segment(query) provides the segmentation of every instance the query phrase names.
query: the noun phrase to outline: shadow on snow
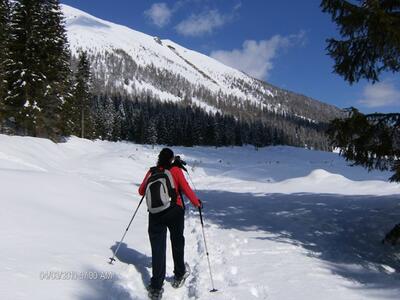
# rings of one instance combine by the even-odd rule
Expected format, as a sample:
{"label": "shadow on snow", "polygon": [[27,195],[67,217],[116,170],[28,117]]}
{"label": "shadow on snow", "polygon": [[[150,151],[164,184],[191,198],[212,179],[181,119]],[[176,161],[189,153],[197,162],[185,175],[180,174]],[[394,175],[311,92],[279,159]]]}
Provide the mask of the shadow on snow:
{"label": "shadow on snow", "polygon": [[[129,292],[121,283],[121,281],[118,275],[114,273],[112,277],[108,279],[104,280],[97,279],[95,280],[84,280],[87,287],[77,298],[80,300],[138,300],[141,298],[132,297]],[[91,272],[99,274],[101,271],[98,269],[92,268],[88,268],[83,272]]]}
{"label": "shadow on snow", "polygon": [[[111,278],[106,280],[87,280],[86,282],[89,287],[89,291],[78,298],[81,300],[112,300],[143,299],[143,297],[132,296],[126,288],[124,288],[118,275],[115,272]],[[147,268],[151,268],[151,258],[133,249],[127,247],[127,243],[122,243],[116,256],[117,260],[115,263],[125,263],[133,266],[141,276],[144,286],[148,284],[150,280],[150,274]],[[118,246],[118,241],[110,248],[114,254]],[[100,271],[92,269],[88,269],[87,272],[91,272],[100,273]]]}
{"label": "shadow on snow", "polygon": [[[326,263],[326,267],[330,269],[332,273],[362,284],[360,288],[375,289],[391,289],[397,293],[400,281],[400,256],[398,247],[385,246],[380,243],[386,232],[400,220],[400,200],[398,196],[348,196],[328,194],[278,194],[256,195],[248,193],[237,193],[214,191],[198,191],[199,197],[205,200],[205,207],[204,214],[206,227],[209,221],[225,229],[233,229],[245,231],[258,231],[266,235],[255,238],[298,245],[307,250],[309,256],[318,258]],[[87,281],[91,292],[78,298],[82,300],[99,299],[141,299],[133,297],[122,285],[117,275],[110,280],[97,280]],[[151,265],[151,258],[133,249],[122,243],[117,256],[119,261],[133,266],[141,276],[144,286],[150,281],[150,275],[148,269]],[[118,245],[117,241],[110,249],[114,252]]]}
{"label": "shadow on snow", "polygon": [[[151,276],[147,268],[151,268],[152,261],[151,257],[146,256],[146,255],[139,252],[134,249],[128,248],[126,243],[122,243],[117,253],[116,257],[120,262],[128,264],[134,266],[138,273],[141,274],[143,285],[146,286],[150,281]],[[111,248],[114,254],[116,250],[119,242],[116,242]]]}
{"label": "shadow on snow", "polygon": [[[204,214],[206,219],[226,229],[235,229],[245,231],[259,231],[267,233],[263,239],[299,245],[308,251],[309,255],[323,260],[333,273],[362,284],[364,288],[398,288],[400,281],[400,256],[398,248],[382,245],[381,241],[387,231],[400,221],[400,200],[398,196],[348,196],[328,194],[293,194],[289,195],[277,194],[260,195],[214,191],[199,191],[199,198],[206,200]],[[396,272],[390,272],[384,266],[392,268]]]}

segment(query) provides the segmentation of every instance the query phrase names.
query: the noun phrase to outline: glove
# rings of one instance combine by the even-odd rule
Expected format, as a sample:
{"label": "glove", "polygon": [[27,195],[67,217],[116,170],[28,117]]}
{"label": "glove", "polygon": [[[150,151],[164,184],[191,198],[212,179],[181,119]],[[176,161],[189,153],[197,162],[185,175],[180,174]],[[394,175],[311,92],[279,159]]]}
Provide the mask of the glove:
{"label": "glove", "polygon": [[198,198],[199,204],[198,208],[203,209],[203,204],[201,200],[199,199]]}
{"label": "glove", "polygon": [[174,159],[174,161],[172,165],[175,166],[176,166],[182,169],[187,172],[187,170],[184,166],[186,165],[186,162],[182,160],[181,160],[180,156],[176,156]]}

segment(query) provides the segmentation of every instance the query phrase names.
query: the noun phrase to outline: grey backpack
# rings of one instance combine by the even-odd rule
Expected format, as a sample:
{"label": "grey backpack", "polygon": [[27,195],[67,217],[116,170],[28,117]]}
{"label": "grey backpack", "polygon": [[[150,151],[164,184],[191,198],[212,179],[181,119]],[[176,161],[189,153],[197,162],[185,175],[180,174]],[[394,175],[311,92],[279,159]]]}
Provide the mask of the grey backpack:
{"label": "grey backpack", "polygon": [[171,206],[171,204],[176,204],[177,196],[176,194],[174,181],[172,175],[168,169],[161,170],[156,167],[150,169],[151,174],[147,181],[147,184],[145,193],[147,206],[150,213],[154,214],[163,211]]}

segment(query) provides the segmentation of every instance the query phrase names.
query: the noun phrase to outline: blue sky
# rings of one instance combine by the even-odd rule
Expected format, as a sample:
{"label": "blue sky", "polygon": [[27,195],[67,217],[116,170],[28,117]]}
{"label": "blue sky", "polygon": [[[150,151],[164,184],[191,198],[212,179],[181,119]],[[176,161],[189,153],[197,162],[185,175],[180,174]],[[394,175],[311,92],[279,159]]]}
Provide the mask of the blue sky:
{"label": "blue sky", "polygon": [[253,76],[280,87],[306,95],[316,99],[342,108],[354,106],[366,113],[375,112],[400,112],[400,75],[384,74],[380,82],[375,85],[362,81],[351,86],[340,77],[332,73],[333,61],[325,52],[327,38],[337,36],[336,28],[327,14],[323,14],[319,8],[320,0],[295,1],[291,0],[191,0],[169,1],[98,0],[94,1],[82,0],[62,0],[61,2],[85,11],[100,18],[128,26],[136,30],[152,35],[170,39],[186,47],[212,56]]}

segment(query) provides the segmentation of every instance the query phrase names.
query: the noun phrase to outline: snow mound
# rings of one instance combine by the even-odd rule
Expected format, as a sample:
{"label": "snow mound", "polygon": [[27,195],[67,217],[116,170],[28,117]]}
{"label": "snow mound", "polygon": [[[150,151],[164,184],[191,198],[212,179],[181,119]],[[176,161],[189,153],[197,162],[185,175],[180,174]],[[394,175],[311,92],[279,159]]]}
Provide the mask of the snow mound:
{"label": "snow mound", "polygon": [[332,178],[332,177],[337,180],[340,179],[344,179],[344,177],[340,175],[336,174],[333,174],[323,169],[317,169],[313,171],[307,176],[310,180],[323,180],[328,178]]}

